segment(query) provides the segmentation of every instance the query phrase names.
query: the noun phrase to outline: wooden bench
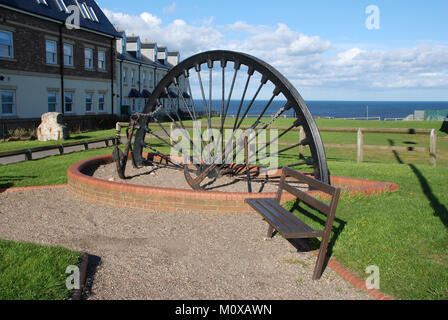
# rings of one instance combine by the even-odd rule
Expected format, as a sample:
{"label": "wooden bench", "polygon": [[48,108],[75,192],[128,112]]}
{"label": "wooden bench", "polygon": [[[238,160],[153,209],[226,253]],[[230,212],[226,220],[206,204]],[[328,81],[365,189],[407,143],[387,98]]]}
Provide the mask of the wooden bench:
{"label": "wooden bench", "polygon": [[[314,271],[313,278],[315,280],[320,278],[326,255],[329,239],[333,224],[337,205],[341,190],[303,174],[284,166],[282,173],[276,199],[269,198],[249,199],[245,200],[250,206],[263,216],[264,220],[269,224],[268,231],[268,237],[272,238],[274,230],[278,231],[285,239],[311,238],[322,237],[321,243]],[[301,201],[318,210],[327,216],[326,222],[324,230],[315,230],[300,220],[290,212],[282,207],[280,203],[283,191],[287,191],[296,197],[298,201]],[[310,189],[321,191],[332,196],[331,201],[329,205],[306,193],[288,184],[286,177],[290,177],[309,185]]]}

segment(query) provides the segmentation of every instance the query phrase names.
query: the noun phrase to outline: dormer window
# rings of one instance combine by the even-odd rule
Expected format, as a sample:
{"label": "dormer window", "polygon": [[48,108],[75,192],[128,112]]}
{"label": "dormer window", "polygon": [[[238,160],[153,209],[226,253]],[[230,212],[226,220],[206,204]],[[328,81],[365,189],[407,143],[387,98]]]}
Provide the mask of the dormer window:
{"label": "dormer window", "polygon": [[61,11],[65,11],[65,12],[69,13],[69,12],[63,0],[56,0],[57,3]]}
{"label": "dormer window", "polygon": [[75,1],[75,2],[79,9],[83,18],[88,19],[89,19],[89,16],[87,12],[84,7],[85,6],[80,5],[78,1],[76,0]]}
{"label": "dormer window", "polygon": [[99,21],[93,8],[92,7],[88,7],[88,9],[90,13],[93,20],[94,21],[98,23],[99,23]]}
{"label": "dormer window", "polygon": [[90,13],[89,12],[88,8],[85,2],[83,3],[82,4],[83,11],[85,14],[87,19],[93,20],[93,18],[92,18]]}
{"label": "dormer window", "polygon": [[43,5],[48,6],[47,2],[45,1],[47,0],[37,0],[37,3]]}

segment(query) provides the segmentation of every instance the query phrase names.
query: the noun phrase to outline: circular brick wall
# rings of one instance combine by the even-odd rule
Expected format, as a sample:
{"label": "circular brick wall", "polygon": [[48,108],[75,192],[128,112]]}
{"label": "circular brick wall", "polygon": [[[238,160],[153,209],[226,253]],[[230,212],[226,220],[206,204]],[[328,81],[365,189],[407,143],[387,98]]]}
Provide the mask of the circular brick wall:
{"label": "circular brick wall", "polygon": [[[83,160],[71,166],[67,171],[68,185],[68,190],[77,197],[91,202],[118,207],[124,207],[157,211],[174,212],[219,213],[241,214],[254,213],[253,209],[243,201],[249,198],[275,198],[277,193],[250,193],[207,191],[161,188],[127,184],[103,180],[90,176],[86,172],[101,165],[113,162],[112,155],[105,155]],[[394,191],[399,187],[395,184],[358,179],[332,176],[331,180],[333,184],[353,193],[361,192],[367,194]],[[294,199],[292,195],[284,193],[281,201],[286,201]]]}

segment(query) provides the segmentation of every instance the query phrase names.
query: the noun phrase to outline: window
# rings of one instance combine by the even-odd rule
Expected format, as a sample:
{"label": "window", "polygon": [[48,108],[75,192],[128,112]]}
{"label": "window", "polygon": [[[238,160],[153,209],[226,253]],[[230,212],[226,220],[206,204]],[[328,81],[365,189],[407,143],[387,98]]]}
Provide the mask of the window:
{"label": "window", "polygon": [[69,92],[66,92],[64,96],[65,96],[65,112],[68,113],[72,113],[73,111],[73,93]]}
{"label": "window", "polygon": [[105,70],[106,68],[106,56],[105,51],[99,51],[98,54],[98,69],[101,70]]}
{"label": "window", "polygon": [[93,69],[93,50],[89,48],[85,48],[85,68],[88,69]]}
{"label": "window", "polygon": [[132,112],[135,112],[136,106],[136,99],[134,99],[136,98],[132,99]]}
{"label": "window", "polygon": [[146,72],[143,72],[143,85],[146,86],[147,86],[147,76]]}
{"label": "window", "polygon": [[86,112],[90,112],[94,111],[92,109],[92,103],[93,97],[92,93],[87,93],[86,96],[85,100],[86,106]]}
{"label": "window", "polygon": [[99,94],[98,99],[98,110],[100,111],[104,111],[105,103],[105,95],[103,94]]}
{"label": "window", "polygon": [[56,41],[48,40],[46,40],[46,60],[47,64],[57,64],[57,45]]}
{"label": "window", "polygon": [[127,76],[127,72],[128,74],[127,69],[125,69],[123,73],[123,84],[127,84],[128,77]]}
{"label": "window", "polygon": [[58,4],[61,11],[65,11],[65,12],[69,13],[69,12],[63,0],[56,0]]}
{"label": "window", "polygon": [[64,44],[64,65],[69,66],[73,66],[73,45],[68,44]]}
{"label": "window", "polygon": [[0,31],[0,57],[9,58],[13,58],[13,37],[11,32],[4,31]]}
{"label": "window", "polygon": [[15,91],[9,90],[1,90],[1,109],[2,115],[14,115],[15,113]]}
{"label": "window", "polygon": [[85,14],[87,19],[93,20],[92,19],[92,18],[87,7],[86,3],[83,3],[82,5],[83,11]]}
{"label": "window", "polygon": [[48,92],[48,112],[56,112],[57,108],[57,93],[55,92]]}
{"label": "window", "polygon": [[142,106],[142,101],[140,98],[138,101],[138,112],[141,112]]}
{"label": "window", "polygon": [[48,6],[47,2],[45,1],[47,0],[37,0],[37,3],[43,5]]}
{"label": "window", "polygon": [[135,73],[133,69],[131,72],[131,84],[134,85],[135,85]]}
{"label": "window", "polygon": [[149,86],[153,87],[152,86],[153,84],[152,81],[152,75],[153,74],[149,73],[148,78]]}
{"label": "window", "polygon": [[84,6],[81,6],[77,0],[75,0],[75,3],[78,7],[80,11],[82,16],[84,17],[82,18],[88,19],[89,17],[86,11],[85,10]]}
{"label": "window", "polygon": [[99,21],[93,8],[92,7],[88,7],[89,13],[90,13],[93,20],[94,21],[98,23],[99,23]]}
{"label": "window", "polygon": [[122,39],[122,52],[120,53],[125,54],[126,52],[126,43],[127,45],[126,40],[126,39],[124,36]]}

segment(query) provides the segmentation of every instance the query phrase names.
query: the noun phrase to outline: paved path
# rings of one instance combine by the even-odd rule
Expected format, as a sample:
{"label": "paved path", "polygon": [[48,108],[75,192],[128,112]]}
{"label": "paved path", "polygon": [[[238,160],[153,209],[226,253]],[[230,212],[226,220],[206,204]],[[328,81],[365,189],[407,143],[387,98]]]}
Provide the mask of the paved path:
{"label": "paved path", "polygon": [[8,192],[0,194],[0,238],[18,241],[28,241],[41,244],[56,245],[87,252],[101,262],[93,278],[90,299],[371,299],[366,293],[358,291],[329,268],[325,270],[323,277],[317,281],[311,280],[315,256],[306,252],[299,252],[287,241],[280,237],[270,240],[265,240],[266,225],[258,215],[214,215],[154,212],[116,208],[87,203],[73,197],[63,188]]}

